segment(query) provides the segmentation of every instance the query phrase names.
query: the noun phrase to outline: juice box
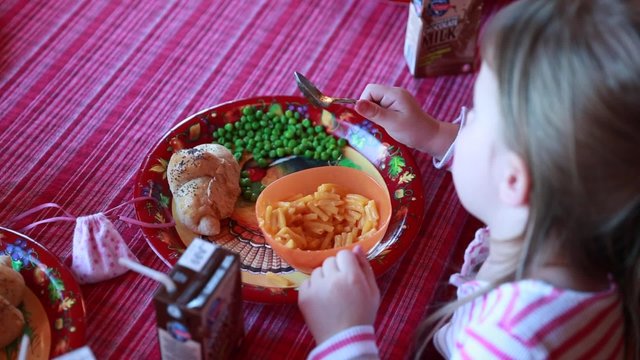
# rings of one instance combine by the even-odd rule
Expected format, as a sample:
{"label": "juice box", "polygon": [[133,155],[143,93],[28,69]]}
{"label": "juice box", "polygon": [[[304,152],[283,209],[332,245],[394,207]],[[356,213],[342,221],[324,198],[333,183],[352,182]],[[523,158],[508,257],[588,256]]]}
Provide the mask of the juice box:
{"label": "juice box", "polygon": [[238,255],[203,239],[195,239],[187,248],[169,275],[178,288],[170,294],[164,287],[160,287],[154,295],[158,333],[161,355],[163,360],[181,359],[185,360],[198,359],[229,359],[244,335],[240,281],[240,262]]}

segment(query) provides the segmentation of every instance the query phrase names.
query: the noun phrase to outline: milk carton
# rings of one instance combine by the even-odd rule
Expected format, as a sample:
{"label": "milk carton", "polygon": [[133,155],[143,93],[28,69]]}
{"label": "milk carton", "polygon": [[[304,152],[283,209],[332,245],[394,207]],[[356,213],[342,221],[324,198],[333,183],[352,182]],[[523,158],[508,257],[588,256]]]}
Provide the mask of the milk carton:
{"label": "milk carton", "polygon": [[409,16],[407,26],[404,50],[404,55],[411,74],[417,77],[463,73],[474,71],[478,64],[477,39],[483,4],[481,0],[413,0],[409,7]]}

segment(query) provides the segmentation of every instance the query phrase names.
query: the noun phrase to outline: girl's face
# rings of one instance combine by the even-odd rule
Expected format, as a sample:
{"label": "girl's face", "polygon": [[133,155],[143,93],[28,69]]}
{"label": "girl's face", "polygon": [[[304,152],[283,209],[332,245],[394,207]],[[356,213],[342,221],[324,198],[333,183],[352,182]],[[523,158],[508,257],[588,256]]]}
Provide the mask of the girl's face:
{"label": "girl's face", "polygon": [[499,97],[497,80],[493,72],[484,61],[474,86],[474,109],[467,116],[466,123],[461,129],[455,144],[453,164],[451,168],[454,184],[462,204],[469,212],[491,227],[491,221],[497,218],[499,201],[498,186],[500,178],[500,172],[499,159],[506,149],[501,137],[500,125],[502,121],[499,104]]}

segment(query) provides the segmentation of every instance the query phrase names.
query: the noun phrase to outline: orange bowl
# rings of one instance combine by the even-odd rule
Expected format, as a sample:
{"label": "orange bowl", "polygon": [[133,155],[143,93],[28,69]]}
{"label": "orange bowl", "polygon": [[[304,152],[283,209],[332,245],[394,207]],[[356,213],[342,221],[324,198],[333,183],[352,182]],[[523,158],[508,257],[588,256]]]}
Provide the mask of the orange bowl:
{"label": "orange bowl", "polygon": [[[327,166],[307,169],[287,175],[268,185],[262,192],[256,202],[256,216],[265,239],[275,253],[297,270],[307,274],[317,267],[321,265],[326,258],[336,255],[340,250],[351,249],[357,245],[361,246],[366,253],[376,245],[385,235],[391,216],[391,201],[387,188],[380,184],[365,172],[351,168],[340,166]],[[346,246],[322,250],[312,250],[290,249],[274,239],[268,231],[263,227],[266,207],[299,194],[312,194],[317,190],[318,186],[325,183],[332,183],[338,185],[349,193],[359,194],[375,201],[380,217],[377,230],[365,239]]]}

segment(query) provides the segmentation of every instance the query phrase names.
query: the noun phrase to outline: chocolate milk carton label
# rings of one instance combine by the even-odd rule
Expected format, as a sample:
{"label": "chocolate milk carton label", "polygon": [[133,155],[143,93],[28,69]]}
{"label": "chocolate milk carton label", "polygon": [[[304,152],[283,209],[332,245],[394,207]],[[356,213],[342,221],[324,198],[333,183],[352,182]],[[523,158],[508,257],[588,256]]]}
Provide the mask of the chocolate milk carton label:
{"label": "chocolate milk carton label", "polygon": [[243,328],[240,287],[240,272],[238,256],[208,241],[195,239],[180,258],[170,274],[177,287],[175,292],[169,293],[162,287],[154,295],[159,341],[163,360],[176,359],[229,359],[243,335]]}
{"label": "chocolate milk carton label", "polygon": [[409,16],[405,41],[404,54],[411,73],[415,76],[433,76],[473,71],[477,64],[477,36],[482,10],[482,0],[429,0],[425,1],[415,0],[409,6]]}

